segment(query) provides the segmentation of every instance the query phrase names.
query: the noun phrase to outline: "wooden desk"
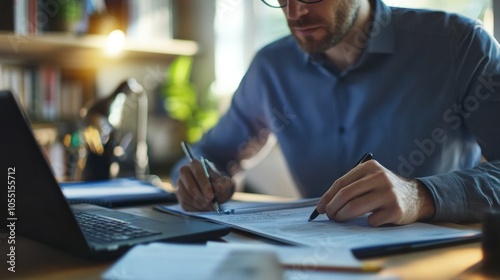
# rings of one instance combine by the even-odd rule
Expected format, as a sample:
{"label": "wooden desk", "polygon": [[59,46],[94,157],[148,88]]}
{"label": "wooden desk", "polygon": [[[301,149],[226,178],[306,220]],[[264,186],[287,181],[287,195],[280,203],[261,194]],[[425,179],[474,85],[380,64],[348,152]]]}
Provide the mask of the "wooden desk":
{"label": "wooden desk", "polygon": [[[391,275],[401,277],[401,279],[500,279],[493,277],[489,277],[477,272],[475,265],[482,259],[480,243],[472,243],[463,245],[403,254],[367,260],[381,264],[384,268],[380,275]],[[0,256],[0,279],[99,279],[101,274],[111,266],[113,262],[98,263],[82,259],[21,236],[16,236],[16,273],[7,273],[6,268],[5,255]],[[167,214],[158,212],[149,207],[126,208],[122,211],[149,217],[160,220]],[[249,234],[238,232],[232,232],[223,239],[232,242],[265,242],[265,241]]]}

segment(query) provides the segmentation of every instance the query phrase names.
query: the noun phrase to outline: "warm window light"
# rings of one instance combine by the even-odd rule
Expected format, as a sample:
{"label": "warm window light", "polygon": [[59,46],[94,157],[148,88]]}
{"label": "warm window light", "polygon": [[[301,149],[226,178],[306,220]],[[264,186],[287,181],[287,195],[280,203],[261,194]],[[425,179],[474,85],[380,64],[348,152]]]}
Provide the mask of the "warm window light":
{"label": "warm window light", "polygon": [[119,30],[115,30],[110,33],[109,33],[107,41],[106,49],[106,53],[110,56],[118,56],[121,52],[123,48],[125,41],[125,35],[123,31]]}

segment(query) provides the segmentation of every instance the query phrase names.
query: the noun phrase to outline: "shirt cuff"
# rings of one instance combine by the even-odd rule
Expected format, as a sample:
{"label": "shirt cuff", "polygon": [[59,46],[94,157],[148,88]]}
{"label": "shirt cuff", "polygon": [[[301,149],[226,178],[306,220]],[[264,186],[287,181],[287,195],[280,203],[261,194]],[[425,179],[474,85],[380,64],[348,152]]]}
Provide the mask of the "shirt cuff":
{"label": "shirt cuff", "polygon": [[456,179],[454,174],[447,174],[417,178],[416,179],[422,182],[426,187],[434,199],[435,209],[436,209],[433,221],[443,221],[455,223],[466,221],[468,218],[468,204],[465,186],[464,186],[462,181]]}

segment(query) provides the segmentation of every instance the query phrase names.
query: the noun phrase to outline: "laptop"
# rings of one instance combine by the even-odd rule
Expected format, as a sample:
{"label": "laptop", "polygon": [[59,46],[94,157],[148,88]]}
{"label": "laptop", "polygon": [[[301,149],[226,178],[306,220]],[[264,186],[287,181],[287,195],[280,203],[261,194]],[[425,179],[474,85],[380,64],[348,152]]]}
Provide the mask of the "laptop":
{"label": "laptop", "polygon": [[9,91],[0,91],[0,169],[6,181],[1,194],[3,220],[9,225],[8,230],[60,249],[91,259],[111,259],[119,256],[133,245],[158,241],[191,242],[213,239],[224,235],[231,231],[229,227],[201,220],[184,218],[179,216],[165,215],[160,221],[90,204],[69,205],[63,194],[41,149],[33,134],[29,121],[14,95]]}

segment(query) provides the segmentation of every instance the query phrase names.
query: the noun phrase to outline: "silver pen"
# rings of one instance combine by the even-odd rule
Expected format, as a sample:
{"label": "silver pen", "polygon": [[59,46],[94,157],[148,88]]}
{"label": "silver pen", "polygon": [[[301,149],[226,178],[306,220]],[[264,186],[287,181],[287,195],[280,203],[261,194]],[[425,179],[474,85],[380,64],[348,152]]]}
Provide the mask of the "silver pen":
{"label": "silver pen", "polygon": [[191,161],[195,160],[194,159],[194,155],[190,146],[187,142],[183,141],[181,142],[181,146],[186,157]]}
{"label": "silver pen", "polygon": [[207,178],[214,194],[214,198],[212,200],[212,205],[215,211],[219,214],[221,214],[221,210],[220,207],[215,190],[212,183],[211,178],[210,171],[209,173],[208,166],[209,164],[206,158],[201,157],[200,161],[201,160],[204,171]]}

